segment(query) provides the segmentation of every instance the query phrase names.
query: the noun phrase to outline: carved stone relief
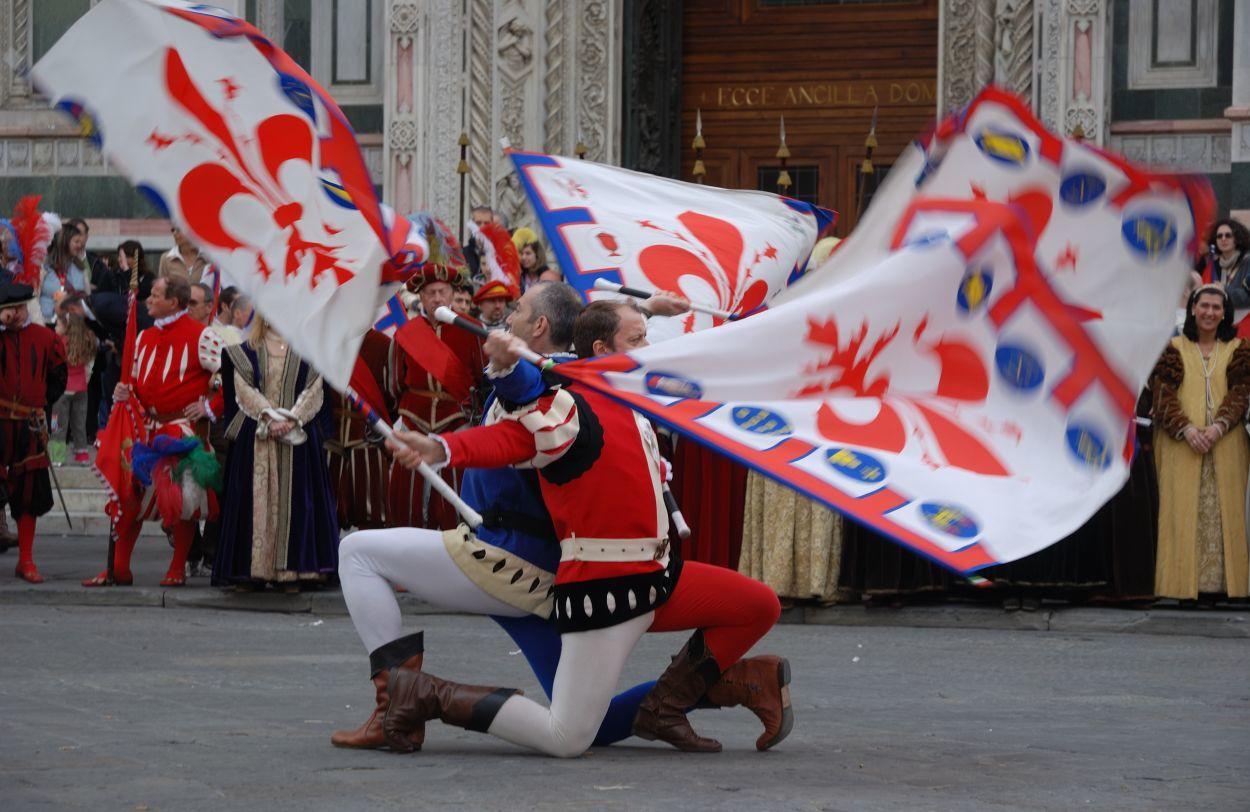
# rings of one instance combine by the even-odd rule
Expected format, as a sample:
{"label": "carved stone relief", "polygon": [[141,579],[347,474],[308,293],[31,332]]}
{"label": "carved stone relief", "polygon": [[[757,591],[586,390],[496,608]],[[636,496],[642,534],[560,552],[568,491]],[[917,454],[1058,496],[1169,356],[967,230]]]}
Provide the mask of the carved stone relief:
{"label": "carved stone relief", "polygon": [[465,123],[470,140],[468,205],[483,203],[504,212],[514,225],[531,223],[532,217],[509,160],[499,150],[499,140],[505,137],[514,148],[543,150],[569,156],[580,137],[590,149],[587,158],[613,160],[617,154],[616,112],[619,96],[613,83],[620,50],[615,46],[619,1],[586,3],[564,0],[467,0],[465,24],[468,70],[463,79],[467,100]]}
{"label": "carved stone relief", "polygon": [[1026,99],[1032,99],[1033,93],[1034,50],[1033,23],[1034,12],[1032,0],[997,0],[995,16],[995,56],[994,81]]}
{"label": "carved stone relief", "polygon": [[1229,133],[1153,133],[1149,134],[1114,135],[1110,138],[1109,145],[1111,149],[1122,154],[1131,161],[1168,167],[1189,172],[1226,173],[1231,171],[1230,137]]}
{"label": "carved stone relief", "polygon": [[31,67],[32,27],[32,0],[10,0],[4,34],[3,45],[6,56],[0,69],[4,71],[6,80],[3,104],[8,107],[19,106],[21,102],[31,102],[32,90],[26,76]]}
{"label": "carved stone relief", "polygon": [[1034,60],[1033,26],[1034,0],[952,0],[942,6],[941,33],[941,81],[940,110],[945,111],[965,106],[986,84],[995,83],[1012,90],[1026,99],[1032,100]]}
{"label": "carved stone relief", "polygon": [[577,66],[578,129],[589,160],[611,162],[616,159],[613,141],[615,133],[608,129],[616,124],[615,117],[608,104],[609,66],[609,36],[612,32],[609,22],[610,9],[608,2],[596,1],[579,5],[580,23],[578,27]]}
{"label": "carved stone relief", "polygon": [[98,176],[112,174],[103,162],[101,153],[85,139],[73,138],[36,138],[13,137],[0,140],[0,176],[28,176],[43,171],[51,174],[81,176],[85,175]]}
{"label": "carved stone relief", "polygon": [[425,9],[427,22],[423,32],[421,58],[430,73],[422,90],[423,102],[418,105],[421,117],[425,120],[425,140],[419,152],[424,158],[423,172],[419,175],[417,191],[420,207],[430,209],[439,214],[455,231],[458,221],[459,177],[456,173],[459,149],[458,140],[464,126],[463,40],[454,34],[462,27],[461,4],[458,0],[423,0],[420,7]]}
{"label": "carved stone relief", "polygon": [[492,103],[494,82],[491,40],[494,29],[494,3],[489,0],[471,0],[469,7],[469,57],[468,124],[467,131],[470,141],[469,205],[493,204],[492,174],[493,156],[497,148],[497,140],[494,136]]}
{"label": "carved stone relief", "polygon": [[543,126],[545,150],[549,153],[562,153],[568,150],[565,131],[566,89],[570,85],[564,80],[567,68],[565,59],[566,47],[566,21],[564,0],[547,0],[544,12],[544,22],[546,38],[546,48],[544,56],[544,117]]}
{"label": "carved stone relief", "polygon": [[[531,122],[538,124],[531,112],[538,105],[539,93],[534,63],[533,30],[523,17],[526,8],[510,8],[513,15],[496,29],[495,51],[497,55],[496,72],[498,92],[498,136],[506,138],[515,149],[528,149],[530,145],[527,135]],[[514,178],[511,163],[493,144],[498,138],[492,138],[492,147],[489,152],[494,182],[494,207],[504,213],[510,223],[518,223],[526,219],[527,204],[518,180]]]}
{"label": "carved stone relief", "polygon": [[[579,135],[589,148],[588,159],[615,161],[619,153],[618,112],[620,0],[421,0],[391,0],[388,15],[385,160],[385,196],[400,210],[411,207],[431,210],[456,230],[468,212],[459,211],[458,140],[462,130],[470,138],[465,205],[487,204],[507,214],[513,225],[532,224],[532,216],[509,160],[500,152],[500,138],[507,138],[513,147],[571,155]],[[403,85],[409,88],[412,108],[402,108]],[[412,50],[406,57],[402,48],[410,41]]]}
{"label": "carved stone relief", "polygon": [[[1040,0],[1034,22],[1040,32],[1037,48],[1038,80],[1036,107],[1041,121],[1048,127],[1068,135],[1079,134],[1097,144],[1105,143],[1110,105],[1110,62],[1109,39],[1110,33],[1109,2],[1105,0]],[[1136,148],[1136,142],[1130,142],[1128,148]]]}

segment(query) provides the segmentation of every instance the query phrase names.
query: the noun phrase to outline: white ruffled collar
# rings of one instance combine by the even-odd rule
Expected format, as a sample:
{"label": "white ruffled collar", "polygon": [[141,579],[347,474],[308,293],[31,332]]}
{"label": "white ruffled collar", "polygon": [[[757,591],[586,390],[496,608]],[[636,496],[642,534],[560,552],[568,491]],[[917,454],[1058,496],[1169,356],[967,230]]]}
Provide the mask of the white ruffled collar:
{"label": "white ruffled collar", "polygon": [[169,316],[154,320],[154,325],[158,328],[163,328],[173,323],[183,316],[187,314],[188,310],[184,309]]}

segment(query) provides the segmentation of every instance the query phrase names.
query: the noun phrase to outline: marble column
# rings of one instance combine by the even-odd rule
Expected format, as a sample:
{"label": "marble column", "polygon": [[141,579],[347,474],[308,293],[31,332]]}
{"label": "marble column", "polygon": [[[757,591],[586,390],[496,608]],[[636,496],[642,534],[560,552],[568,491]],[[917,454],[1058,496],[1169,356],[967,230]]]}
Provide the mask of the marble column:
{"label": "marble column", "polygon": [[[390,0],[387,16],[384,197],[400,211],[430,210],[456,230],[471,205],[484,204],[502,211],[514,226],[533,224],[529,207],[499,143],[505,138],[513,148],[571,155],[579,141],[587,146],[587,159],[615,163],[620,155],[621,0]],[[469,135],[469,171],[464,211],[459,210],[458,139],[462,131]]]}
{"label": "marble column", "polygon": [[1040,34],[1038,38],[1038,90],[1036,107],[1040,118],[1048,127],[1065,135],[1080,135],[1090,142],[1101,145],[1107,143],[1110,119],[1111,62],[1110,57],[1110,0],[1039,0],[1036,19]]}
{"label": "marble column", "polygon": [[456,0],[394,0],[388,5],[386,19],[384,102],[383,181],[384,199],[399,212],[429,211],[444,219],[456,231],[459,184],[455,170],[458,158],[458,137],[464,125],[464,77],[463,64],[464,22],[461,3]]}
{"label": "marble column", "polygon": [[1031,104],[1034,99],[1034,0],[950,0],[939,5],[939,75],[938,114],[965,106],[987,84],[993,83],[1015,92]]}

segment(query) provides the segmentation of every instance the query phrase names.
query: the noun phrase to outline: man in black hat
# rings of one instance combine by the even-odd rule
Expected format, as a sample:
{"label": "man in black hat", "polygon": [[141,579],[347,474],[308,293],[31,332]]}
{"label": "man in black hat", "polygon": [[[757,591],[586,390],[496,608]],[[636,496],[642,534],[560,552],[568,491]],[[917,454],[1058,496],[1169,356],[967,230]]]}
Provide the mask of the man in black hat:
{"label": "man in black hat", "polygon": [[18,527],[19,555],[15,576],[36,584],[44,581],[33,562],[33,543],[37,518],[53,508],[52,488],[48,470],[46,408],[57,400],[65,390],[68,372],[62,342],[51,329],[30,323],[28,305],[35,295],[31,286],[13,283],[0,283],[0,487]]}

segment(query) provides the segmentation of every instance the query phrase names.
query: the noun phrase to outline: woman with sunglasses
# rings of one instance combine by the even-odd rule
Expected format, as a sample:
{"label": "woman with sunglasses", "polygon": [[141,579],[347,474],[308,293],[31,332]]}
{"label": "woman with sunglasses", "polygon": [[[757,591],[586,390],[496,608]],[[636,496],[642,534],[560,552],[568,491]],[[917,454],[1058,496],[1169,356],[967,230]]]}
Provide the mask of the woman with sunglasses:
{"label": "woman with sunglasses", "polygon": [[1250,308],[1250,231],[1238,221],[1229,218],[1217,221],[1209,235],[1209,281],[1223,285],[1234,309]]}

